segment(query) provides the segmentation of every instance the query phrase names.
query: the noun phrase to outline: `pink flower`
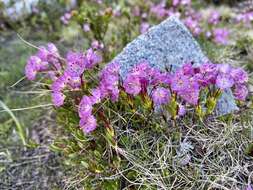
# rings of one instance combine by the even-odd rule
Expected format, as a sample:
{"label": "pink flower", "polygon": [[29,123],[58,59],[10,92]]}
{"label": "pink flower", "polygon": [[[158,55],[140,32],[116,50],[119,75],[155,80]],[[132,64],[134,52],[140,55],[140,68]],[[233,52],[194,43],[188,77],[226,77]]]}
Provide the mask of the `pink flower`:
{"label": "pink flower", "polygon": [[127,93],[134,95],[134,96],[139,94],[140,92],[145,93],[147,92],[147,87],[153,82],[151,81],[156,82],[153,80],[156,80],[158,82],[157,80],[159,79],[155,79],[154,76],[154,75],[159,72],[157,71],[149,66],[149,65],[146,61],[142,61],[131,69],[131,70],[126,77],[126,78],[123,82],[123,86]]}
{"label": "pink flower", "polygon": [[88,134],[95,130],[97,127],[97,123],[95,117],[93,115],[89,115],[87,118],[82,118],[80,121],[80,126],[82,130],[83,130],[85,134]]}
{"label": "pink flower", "polygon": [[152,79],[150,83],[151,84],[155,86],[161,84],[170,85],[172,82],[172,75],[170,73],[164,72],[166,73],[161,73],[159,70],[155,69],[154,69],[152,75]]}
{"label": "pink flower", "polygon": [[234,79],[235,83],[240,84],[242,84],[248,82],[248,76],[247,72],[240,68],[235,68],[237,69],[232,69],[231,74],[232,78]]}
{"label": "pink flower", "polygon": [[49,52],[46,47],[42,46],[40,47],[39,48],[39,49],[36,55],[42,60],[44,61],[48,61],[48,56]]}
{"label": "pink flower", "polygon": [[150,24],[146,22],[143,22],[140,27],[140,33],[142,33],[142,34],[146,32],[147,32],[150,27]]}
{"label": "pink flower", "polygon": [[68,79],[68,83],[67,83],[70,88],[74,90],[77,90],[81,88],[81,77],[71,77],[69,81]]}
{"label": "pink flower", "polygon": [[188,89],[189,87],[188,91],[190,89],[195,90],[199,90],[200,86],[198,82],[199,81],[196,81],[194,77],[191,77],[189,80],[189,85]]}
{"label": "pink flower", "polygon": [[182,92],[188,89],[190,84],[190,79],[189,77],[184,75],[181,70],[178,70],[174,75],[172,79],[173,83],[172,81],[171,87],[173,91],[178,92]]}
{"label": "pink flower", "polygon": [[117,8],[113,10],[113,16],[117,17],[121,16],[121,10]]}
{"label": "pink flower", "polygon": [[110,97],[113,102],[119,101],[118,100],[120,91],[119,88],[113,88],[111,92],[111,93]]}
{"label": "pink flower", "polygon": [[197,89],[190,89],[188,90],[180,93],[180,97],[188,103],[193,105],[197,105],[198,104],[199,94],[199,90]]}
{"label": "pink flower", "polygon": [[218,72],[222,74],[230,74],[232,70],[231,66],[228,64],[220,64],[216,67],[218,68]]}
{"label": "pink flower", "polygon": [[85,59],[85,55],[83,53],[75,52],[70,52],[72,51],[68,52],[66,60],[67,60],[67,67],[65,71],[69,76],[74,77],[80,77],[83,73],[85,69],[86,64]]}
{"label": "pink flower", "polygon": [[253,190],[250,184],[248,185],[246,190]]}
{"label": "pink flower", "polygon": [[49,63],[47,61],[43,61],[39,56],[35,55],[36,56],[32,56],[29,58],[25,67],[25,73],[26,77],[30,80],[34,80],[36,77],[36,75],[38,72],[47,70],[48,68]]}
{"label": "pink flower", "polygon": [[63,90],[66,86],[69,79],[69,76],[66,74],[64,74],[62,75],[52,83],[51,88],[52,91],[55,92],[59,92]]}
{"label": "pink flower", "polygon": [[92,112],[93,101],[92,100],[89,96],[83,96],[83,97],[79,105],[78,114],[79,112],[79,117],[82,118],[86,118],[90,116]]}
{"label": "pink flower", "polygon": [[41,70],[45,70],[50,68],[47,66],[52,66],[54,67],[50,69],[52,69],[58,71],[61,69],[61,66],[58,59],[59,55],[59,53],[57,47],[52,43],[48,43],[46,48],[43,46],[39,47],[39,51],[37,52],[36,56],[38,56],[44,64],[44,68]]}
{"label": "pink flower", "polygon": [[203,64],[199,67],[201,73],[204,74],[218,73],[217,72],[217,65],[216,65],[212,63],[208,62]]}
{"label": "pink flower", "polygon": [[31,56],[28,60],[26,65],[25,68],[25,74],[27,78],[27,79],[31,80],[35,80],[36,76],[37,73],[39,69],[38,70],[39,66],[37,65],[39,65],[41,61],[40,58],[39,58],[36,56]]}
{"label": "pink flower", "polygon": [[205,63],[199,67],[200,71],[200,73],[198,73],[193,77],[197,79],[195,80],[198,80],[200,85],[204,87],[206,87],[206,86],[211,84],[215,84],[217,75],[218,73],[217,65],[216,65],[212,63]]}
{"label": "pink flower", "polygon": [[181,14],[180,12],[173,10],[173,8],[170,8],[167,13],[168,15],[168,17],[174,16],[175,17],[180,18]]}
{"label": "pink flower", "polygon": [[137,76],[141,79],[149,80],[149,76],[150,78],[153,73],[154,69],[149,66],[148,62],[144,61],[142,61],[139,63],[131,69],[131,74]]}
{"label": "pink flower", "polygon": [[168,89],[162,87],[158,87],[160,88],[156,88],[153,92],[152,95],[152,99],[154,103],[154,104],[159,106],[160,105],[167,104],[169,102],[170,98],[170,93]]}
{"label": "pink flower", "polygon": [[120,66],[118,63],[114,62],[113,62],[109,64],[101,71],[100,76],[100,82],[99,87],[101,95],[101,98],[110,97],[112,101],[117,101],[119,95],[119,91],[118,87],[119,83],[119,72]]}
{"label": "pink flower", "polygon": [[96,40],[92,41],[92,44],[91,45],[93,49],[95,49],[99,50],[104,48],[104,44],[103,43]]}
{"label": "pink flower", "polygon": [[191,63],[187,63],[183,65],[182,70],[185,76],[186,75],[191,76],[195,74],[194,68],[193,67]]}
{"label": "pink flower", "polygon": [[39,47],[39,50],[36,55],[37,56],[43,61],[48,62],[54,61],[55,58],[59,57],[59,52],[56,46],[52,43],[48,43],[47,46],[48,47],[43,46]]}
{"label": "pink flower", "polygon": [[233,93],[234,93],[235,98],[238,100],[245,101],[246,98],[248,94],[248,90],[246,86],[244,85],[236,85]]}
{"label": "pink flower", "polygon": [[241,22],[245,24],[250,27],[251,25],[252,20],[253,22],[253,11],[249,12],[243,13],[242,14],[238,14],[235,19],[236,19],[236,22]]}
{"label": "pink flower", "polygon": [[83,26],[83,31],[85,32],[89,32],[90,31],[90,27],[89,23],[84,23]]}
{"label": "pink flower", "polygon": [[209,17],[208,22],[210,24],[217,25],[218,24],[220,20],[220,16],[219,12],[215,11],[211,12],[211,13]]}
{"label": "pink flower", "polygon": [[135,96],[139,94],[140,93],[142,88],[141,87],[141,83],[139,77],[134,75],[129,74],[125,80],[124,81],[123,86],[125,90],[127,93]]}
{"label": "pink flower", "polygon": [[172,0],[172,5],[174,6],[178,6],[180,2],[180,0]]}
{"label": "pink flower", "polygon": [[50,57],[50,55],[56,56],[59,56],[59,53],[57,47],[52,43],[48,43],[47,45],[47,49]]}
{"label": "pink flower", "polygon": [[101,93],[99,88],[95,88],[97,89],[93,89],[91,93],[92,94],[91,98],[92,104],[96,104],[100,102],[101,100]]}
{"label": "pink flower", "polygon": [[185,25],[190,29],[194,36],[198,36],[202,31],[202,29],[200,27],[199,22],[198,20],[191,17],[187,17],[184,21]]}
{"label": "pink flower", "polygon": [[70,13],[66,13],[62,16],[61,16],[60,20],[61,20],[63,24],[67,25],[69,22],[72,16]]}
{"label": "pink flower", "polygon": [[212,36],[212,33],[209,31],[208,30],[205,34],[205,35],[209,40]]}
{"label": "pink flower", "polygon": [[88,69],[90,69],[94,67],[94,66],[102,61],[102,57],[98,54],[95,52],[94,52],[91,48],[87,50],[86,55],[86,60],[85,67]]}
{"label": "pink flower", "polygon": [[97,0],[96,1],[98,4],[102,4],[103,2],[103,0]]}
{"label": "pink flower", "polygon": [[52,101],[55,106],[58,107],[62,106],[64,104],[65,96],[63,93],[59,92],[53,92],[52,95]]}
{"label": "pink flower", "polygon": [[197,80],[196,81],[194,77],[192,77],[185,80],[188,81],[184,84],[187,84],[187,89],[186,87],[182,85],[183,86],[178,85],[179,89],[178,91],[177,91],[181,98],[187,102],[188,103],[193,105],[197,105],[198,104],[199,94],[200,89],[199,88],[199,84]]}
{"label": "pink flower", "polygon": [[223,90],[226,89],[230,88],[234,85],[234,81],[232,77],[230,75],[226,74],[219,74],[216,79],[216,86],[221,89]]}
{"label": "pink flower", "polygon": [[118,76],[119,74],[120,64],[116,62],[112,62],[108,64],[107,64],[103,70],[101,72],[100,77],[103,78],[107,76],[105,75],[109,75],[107,74]]}
{"label": "pink flower", "polygon": [[168,10],[166,8],[166,3],[165,1],[161,1],[160,3],[156,5],[152,5],[151,9],[150,10],[151,14],[152,13],[159,19],[163,18],[163,17],[167,16],[168,12]]}
{"label": "pink flower", "polygon": [[72,16],[70,13],[66,13],[65,12],[64,17],[69,20]]}
{"label": "pink flower", "polygon": [[226,29],[220,28],[216,28],[218,29],[214,29],[213,32],[214,40],[217,44],[226,45],[228,44],[229,31]]}
{"label": "pink flower", "polygon": [[69,19],[68,21],[64,16],[61,16],[60,19],[63,24],[66,25],[69,23]]}

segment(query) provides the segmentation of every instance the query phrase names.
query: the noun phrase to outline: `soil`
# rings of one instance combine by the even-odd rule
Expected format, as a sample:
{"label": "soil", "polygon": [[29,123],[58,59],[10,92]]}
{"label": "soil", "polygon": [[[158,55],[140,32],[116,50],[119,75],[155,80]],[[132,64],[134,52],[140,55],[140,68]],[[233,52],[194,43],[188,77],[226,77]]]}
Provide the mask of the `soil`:
{"label": "soil", "polygon": [[[48,146],[52,141],[51,133],[49,130],[56,127],[54,121],[48,117],[43,116],[39,119],[35,121],[32,127],[30,132],[32,140],[40,144],[37,148],[26,148],[26,149],[22,146],[17,145],[12,147],[8,147],[10,158],[0,155],[0,163],[3,164],[4,168],[2,172],[0,172],[0,189],[3,190],[31,190],[38,189],[42,190],[53,189],[63,189],[63,179],[65,175],[62,167],[60,163],[60,156],[53,152],[49,150]],[[4,147],[1,148],[3,151]]]}

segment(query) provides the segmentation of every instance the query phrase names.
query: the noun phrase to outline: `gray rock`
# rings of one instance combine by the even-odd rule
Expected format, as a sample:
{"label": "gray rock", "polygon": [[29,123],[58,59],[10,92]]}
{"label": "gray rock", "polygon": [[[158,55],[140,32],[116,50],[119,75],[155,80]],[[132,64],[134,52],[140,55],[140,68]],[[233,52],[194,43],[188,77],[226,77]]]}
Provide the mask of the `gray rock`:
{"label": "gray rock", "polygon": [[220,98],[216,107],[216,111],[217,115],[224,115],[234,112],[232,111],[237,111],[238,109],[238,107],[237,106],[231,90],[228,90],[222,94],[221,98]]}
{"label": "gray rock", "polygon": [[[171,17],[164,21],[160,24],[149,29],[147,33],[141,35],[127,45],[119,55],[115,57],[114,61],[119,62],[121,66],[120,75],[124,79],[126,75],[133,66],[145,60],[153,67],[163,70],[169,69],[172,65],[172,71],[181,66],[185,63],[191,61],[194,63],[194,66],[198,66],[209,60],[202,52],[200,47],[184,24],[175,17]],[[220,99],[216,110],[218,115],[222,115],[230,113],[238,109],[235,103],[233,96],[229,90]]]}

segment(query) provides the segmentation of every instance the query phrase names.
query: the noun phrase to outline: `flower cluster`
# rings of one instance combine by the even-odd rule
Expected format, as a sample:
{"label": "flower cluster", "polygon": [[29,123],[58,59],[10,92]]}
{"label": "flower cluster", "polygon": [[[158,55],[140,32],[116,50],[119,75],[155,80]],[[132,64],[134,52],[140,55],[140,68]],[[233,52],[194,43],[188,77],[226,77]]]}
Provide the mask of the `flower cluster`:
{"label": "flower cluster", "polygon": [[67,53],[66,59],[61,58],[59,54],[58,50],[54,44],[50,43],[45,47],[39,47],[39,51],[34,55],[29,58],[25,68],[25,73],[26,77],[30,80],[35,80],[37,73],[41,72],[45,72],[49,75],[47,75],[53,82],[51,86],[52,94],[52,102],[56,107],[60,107],[64,102],[65,97],[64,93],[64,89],[76,90],[81,88],[82,83],[84,83],[83,78],[83,74],[85,70],[91,69],[97,64],[102,61],[102,57],[96,52],[92,49],[88,49],[86,53],[78,52],[73,52],[71,51]]}
{"label": "flower cluster", "polygon": [[166,3],[165,1],[161,1],[160,3],[156,5],[152,5],[150,11],[152,13],[155,15],[156,15],[157,18],[162,18],[168,15],[168,10],[166,8]]}
{"label": "flower cluster", "polygon": [[53,68],[60,69],[61,67],[60,63],[58,59],[59,55],[58,51],[55,45],[51,43],[50,43],[46,46],[48,47],[43,46],[39,47],[39,51],[34,55],[29,58],[26,65],[25,70],[26,77],[30,80],[35,80],[35,78],[38,72],[46,71],[51,69]]}
{"label": "flower cluster", "polygon": [[101,71],[100,76],[100,82],[98,87],[92,90],[91,89],[91,94],[90,96],[84,95],[79,105],[79,117],[81,118],[80,122],[80,126],[86,134],[91,132],[96,129],[97,125],[96,119],[95,118],[92,114],[93,105],[100,103],[103,99],[108,98],[109,98],[113,101],[117,101],[119,96],[119,90],[118,86],[119,82],[119,64],[113,62],[109,64]]}
{"label": "flower cluster", "polygon": [[[216,105],[216,103],[222,92],[228,89],[232,89],[235,99],[242,101],[245,101],[248,91],[246,84],[248,80],[247,72],[240,68],[234,68],[226,64],[217,65],[209,62],[205,63],[198,67],[194,67],[192,63],[187,63],[173,73],[161,72],[159,70],[152,68],[147,63],[143,62],[133,68],[126,77],[123,83],[123,85],[125,92],[133,96],[150,96],[154,106],[167,106],[171,107],[176,104],[176,105],[172,110],[173,117],[185,115],[186,111],[186,107],[192,106],[199,109],[204,105],[208,109],[204,115],[212,113]],[[208,92],[203,99],[201,92],[207,91]]]}
{"label": "flower cluster", "polygon": [[[235,98],[241,101],[245,101],[248,91],[246,84],[248,81],[248,75],[242,68],[234,68],[226,64],[215,64],[208,62],[198,66],[194,66],[192,62],[186,63],[180,68],[174,71],[160,71],[159,69],[151,67],[147,61],[142,61],[132,68],[122,80],[119,75],[120,64],[116,62],[112,62],[104,67],[99,74],[99,82],[95,88],[90,88],[86,83],[84,74],[102,61],[102,57],[95,51],[91,48],[84,52],[68,52],[65,59],[60,57],[58,50],[53,44],[48,44],[47,47],[40,47],[38,52],[28,60],[25,70],[26,75],[28,79],[34,80],[38,72],[46,73],[52,82],[51,88],[52,92],[52,101],[55,106],[59,107],[63,105],[65,99],[68,95],[65,90],[84,92],[74,101],[78,106],[78,112],[80,119],[80,126],[86,135],[97,128],[96,112],[93,109],[95,105],[102,104],[106,98],[113,102],[119,101],[121,93],[129,96],[128,98],[134,100],[137,96],[143,101],[144,105],[148,102],[148,109],[154,109],[157,107],[163,107],[168,110],[173,118],[186,114],[188,108],[198,108],[202,106],[206,106],[209,114],[214,110],[216,104],[209,105],[210,102],[216,102],[222,92],[228,89],[232,89]],[[205,91],[209,92],[203,95]]]}
{"label": "flower cluster", "polygon": [[212,11],[210,14],[208,21],[209,24],[216,25],[220,22],[221,16],[219,12],[217,11]]}
{"label": "flower cluster", "polygon": [[198,18],[190,17],[186,17],[188,18],[184,19],[184,24],[190,29],[194,36],[196,36],[200,35],[201,31],[202,33],[202,28],[201,28],[199,23],[200,19],[200,17]]}
{"label": "flower cluster", "polygon": [[241,22],[248,26],[250,26],[250,25],[253,20],[253,11],[249,11],[251,12],[241,13],[243,14],[238,14],[235,19],[237,23],[238,22]]}
{"label": "flower cluster", "polygon": [[150,67],[147,63],[141,63],[133,68],[131,72],[127,76],[123,83],[123,87],[128,94],[135,96],[141,93],[146,93],[148,88],[151,88],[151,96],[153,100],[154,104],[158,105],[167,104],[172,94],[179,96],[182,100],[182,102],[192,105],[197,105],[200,97],[200,91],[205,88],[210,87],[211,85],[222,91],[231,88],[234,90],[234,95],[236,99],[244,101],[248,93],[246,85],[248,78],[247,73],[240,68],[233,68],[227,64],[223,64],[219,65],[211,63],[205,63],[199,67],[195,67],[190,63],[184,64],[182,68],[177,70],[174,74],[166,73],[161,73],[160,71]]}
{"label": "flower cluster", "polygon": [[249,11],[244,13],[227,15],[222,15],[222,13],[218,11],[213,9],[207,14],[197,10],[192,6],[191,0],[173,0],[169,3],[163,0],[162,0],[155,3],[148,1],[147,5],[149,6],[149,12],[145,12],[141,13],[140,9],[137,5],[133,9],[133,15],[140,17],[142,21],[140,27],[140,32],[142,33],[146,32],[149,27],[150,27],[150,23],[147,22],[147,18],[149,18],[149,15],[158,19],[161,20],[173,15],[181,19],[187,27],[188,27],[195,37],[202,36],[207,38],[211,40],[217,44],[224,45],[229,45],[229,38],[233,37],[231,32],[226,28],[221,25],[222,21],[229,19],[229,23],[243,23],[246,27],[250,27],[252,23],[253,19],[253,12]]}
{"label": "flower cluster", "polygon": [[51,88],[52,90],[52,97],[54,105],[58,107],[62,105],[63,105],[65,97],[62,91],[66,88],[73,90],[77,90],[81,88],[82,83],[84,83],[83,78],[83,74],[85,70],[87,70],[91,69],[97,64],[102,61],[102,57],[95,52],[91,49],[88,49],[86,53],[74,52],[68,52],[68,53],[66,57],[66,66],[64,72],[63,70],[63,74],[58,77],[53,83]]}
{"label": "flower cluster", "polygon": [[182,7],[187,7],[191,5],[191,0],[173,0],[171,6],[172,7],[166,7],[166,1],[162,0],[160,3],[156,4],[151,3],[150,10],[151,14],[155,15],[158,19],[163,19],[161,18],[167,17],[172,15],[176,15],[180,16],[180,14],[181,13],[177,12],[177,8]]}
{"label": "flower cluster", "polygon": [[151,15],[160,20],[166,18],[166,17],[175,16],[179,18],[181,15],[181,11],[179,10],[183,8],[188,9],[192,8],[191,7],[191,0],[173,0],[170,4],[170,6],[166,6],[169,4],[164,0],[160,0],[162,1],[155,3],[151,2],[147,2],[147,4],[149,7],[149,13],[145,12],[141,13],[141,11],[139,7],[137,6],[134,7],[132,13],[134,16],[139,17],[143,20],[142,21],[140,27],[140,31],[141,33],[145,33],[150,27],[150,23],[147,22],[147,19],[149,15],[150,12],[151,14]]}
{"label": "flower cluster", "polygon": [[98,50],[102,50],[104,48],[104,44],[103,43],[96,40],[92,41],[92,45],[91,43],[92,48]]}
{"label": "flower cluster", "polygon": [[222,90],[234,87],[234,95],[236,99],[243,101],[245,100],[248,93],[248,90],[246,84],[248,81],[248,76],[246,72],[243,69],[239,68],[232,68],[228,65],[224,64],[220,64],[222,65],[218,65],[218,75],[216,80],[216,84],[218,88],[222,89]]}
{"label": "flower cluster", "polygon": [[229,31],[227,29],[223,28],[218,28],[213,30],[214,41],[218,44],[227,45],[228,43]]}
{"label": "flower cluster", "polygon": [[[191,1],[189,0],[173,0],[171,6],[172,7],[167,7],[165,1],[161,1],[160,3],[156,4],[151,4],[150,9],[150,13],[155,16],[156,16],[156,18],[160,19],[173,15],[178,17],[182,19],[185,25],[190,29],[194,36],[198,36],[202,34],[203,32],[207,38],[212,39],[215,43],[225,45],[229,44],[228,43],[229,32],[227,29],[223,28],[217,28],[217,25],[221,22],[222,18],[220,13],[217,11],[211,11],[209,15],[208,16],[207,20],[204,19],[206,19],[201,12],[197,12],[191,5]],[[237,18],[238,23],[240,21],[250,20],[251,13],[244,16]],[[147,22],[143,22],[141,25],[141,33],[145,32],[149,26]],[[208,29],[210,30],[206,30],[203,26],[203,22],[208,24]],[[185,8],[183,12],[180,12],[181,7]]]}

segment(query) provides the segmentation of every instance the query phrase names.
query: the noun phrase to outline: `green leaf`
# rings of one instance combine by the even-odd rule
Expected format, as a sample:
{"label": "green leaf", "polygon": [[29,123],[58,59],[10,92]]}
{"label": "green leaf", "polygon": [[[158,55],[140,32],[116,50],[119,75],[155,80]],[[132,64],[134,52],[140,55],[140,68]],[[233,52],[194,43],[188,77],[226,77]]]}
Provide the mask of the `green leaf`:
{"label": "green leaf", "polygon": [[104,181],[102,186],[103,188],[101,189],[110,190],[118,190],[119,188],[119,184],[117,180],[107,180],[109,181]]}

